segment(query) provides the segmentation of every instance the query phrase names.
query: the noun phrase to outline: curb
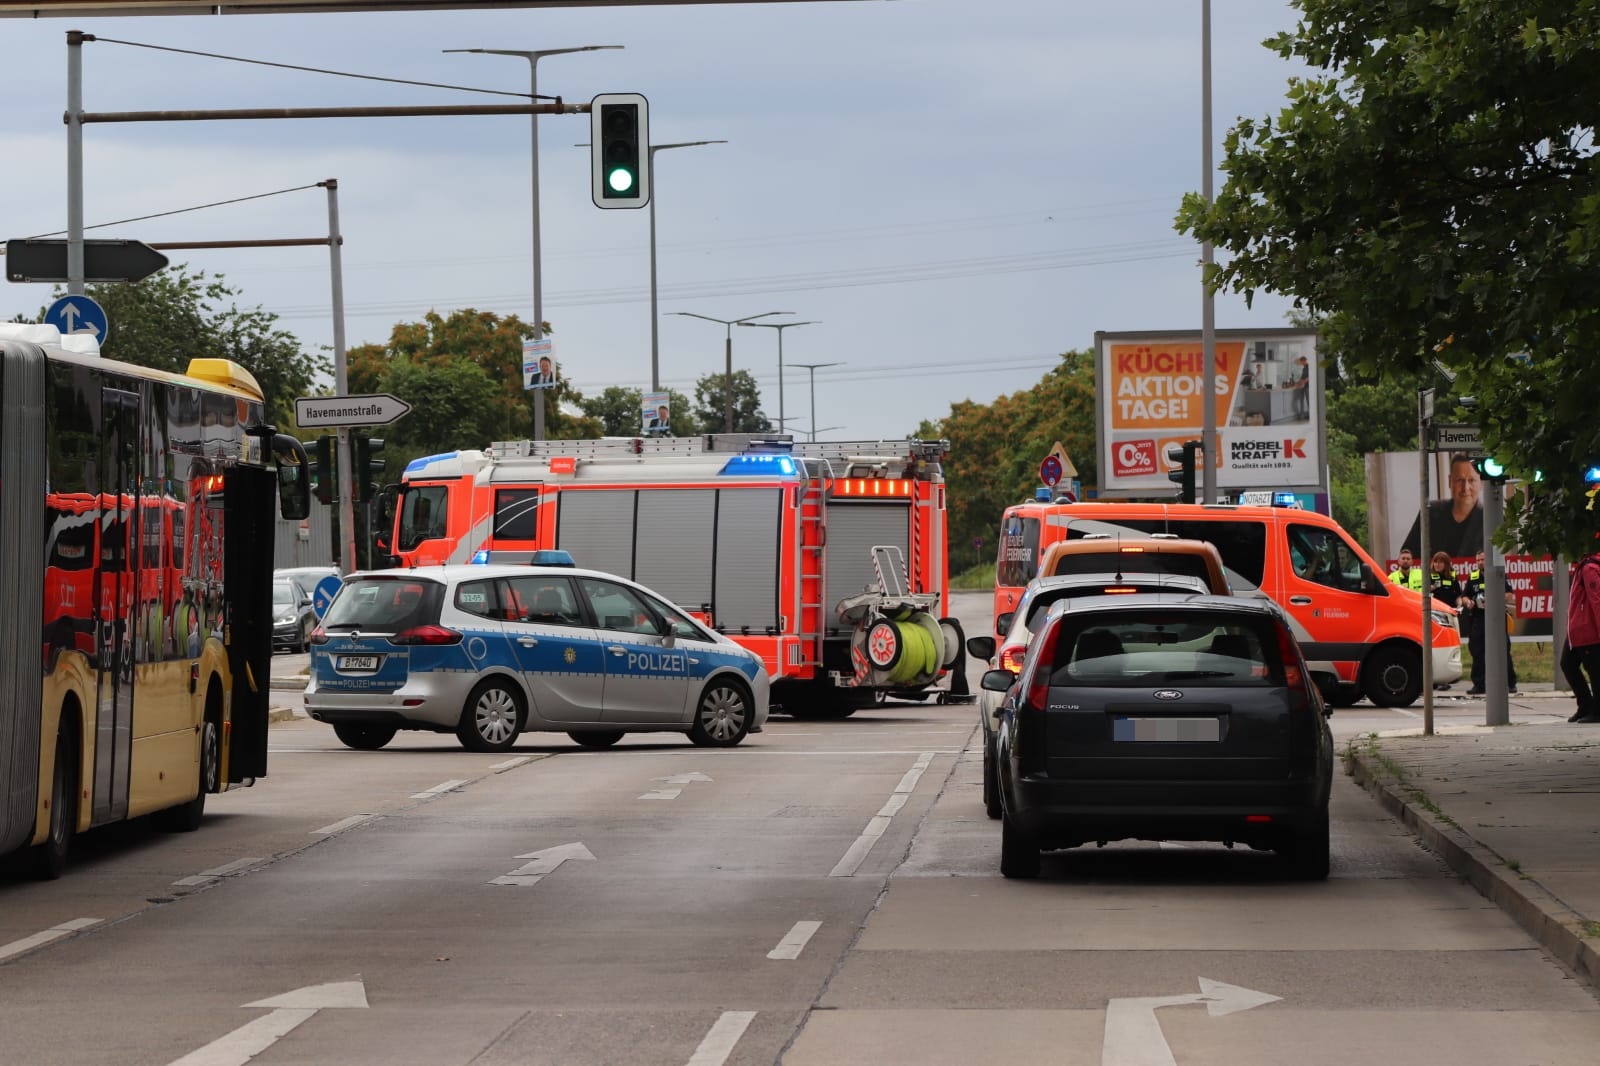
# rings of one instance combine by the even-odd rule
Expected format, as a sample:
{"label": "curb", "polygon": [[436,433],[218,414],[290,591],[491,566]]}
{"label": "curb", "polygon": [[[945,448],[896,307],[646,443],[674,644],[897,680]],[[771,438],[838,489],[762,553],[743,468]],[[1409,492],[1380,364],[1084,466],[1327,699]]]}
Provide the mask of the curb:
{"label": "curb", "polygon": [[1514,872],[1497,852],[1410,801],[1404,783],[1380,764],[1372,763],[1360,752],[1351,751],[1346,760],[1346,772],[1424,844],[1489,901],[1495,904],[1547,951],[1593,988],[1600,989],[1600,943],[1583,933],[1585,918],[1543,887],[1536,879]]}

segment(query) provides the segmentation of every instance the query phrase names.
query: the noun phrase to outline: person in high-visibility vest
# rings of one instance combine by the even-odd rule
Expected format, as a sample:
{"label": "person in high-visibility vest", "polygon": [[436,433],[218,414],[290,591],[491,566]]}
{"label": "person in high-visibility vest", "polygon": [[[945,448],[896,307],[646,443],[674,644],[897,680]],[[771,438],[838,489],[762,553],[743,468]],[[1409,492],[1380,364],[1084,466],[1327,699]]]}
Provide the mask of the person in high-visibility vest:
{"label": "person in high-visibility vest", "polygon": [[1398,565],[1388,574],[1388,579],[1391,583],[1420,592],[1423,586],[1424,574],[1422,568],[1414,565],[1413,555],[1410,549],[1402,548],[1398,557]]}

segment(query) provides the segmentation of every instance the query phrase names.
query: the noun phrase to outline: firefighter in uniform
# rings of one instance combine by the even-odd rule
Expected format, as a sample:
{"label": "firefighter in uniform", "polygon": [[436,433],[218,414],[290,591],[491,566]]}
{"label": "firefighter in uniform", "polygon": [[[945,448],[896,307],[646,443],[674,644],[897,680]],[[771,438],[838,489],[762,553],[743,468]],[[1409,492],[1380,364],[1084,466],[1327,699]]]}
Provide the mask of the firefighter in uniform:
{"label": "firefighter in uniform", "polygon": [[1398,565],[1388,574],[1388,580],[1395,585],[1412,589],[1420,593],[1423,587],[1424,572],[1421,567],[1414,565],[1411,549],[1402,548],[1398,557]]}
{"label": "firefighter in uniform", "polygon": [[[1484,573],[1484,553],[1479,551],[1468,575],[1458,604],[1462,619],[1466,624],[1469,653],[1472,659],[1471,683],[1467,696],[1485,695],[1485,650],[1486,638],[1491,628],[1485,616]],[[1505,636],[1508,692],[1515,695],[1518,691],[1515,667],[1511,654],[1510,636],[1508,630]],[[1497,620],[1499,628],[1504,628],[1504,620]]]}

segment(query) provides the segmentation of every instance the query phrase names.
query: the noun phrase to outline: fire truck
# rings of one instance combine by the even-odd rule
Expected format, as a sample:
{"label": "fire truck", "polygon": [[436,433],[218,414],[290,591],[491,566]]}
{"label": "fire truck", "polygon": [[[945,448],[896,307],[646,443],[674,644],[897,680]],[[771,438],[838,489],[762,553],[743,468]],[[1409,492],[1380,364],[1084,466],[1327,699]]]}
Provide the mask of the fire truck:
{"label": "fire truck", "polygon": [[[945,441],[797,442],[787,435],[720,434],[696,437],[496,442],[487,451],[467,450],[416,459],[405,469],[395,506],[391,557],[399,567],[477,561],[530,562],[539,550],[564,549],[583,567],[619,574],[644,584],[762,657],[773,683],[773,705],[798,718],[839,718],[888,698],[965,700],[963,633],[948,613],[946,499],[941,463],[949,448]],[[948,672],[950,688],[934,688]]]}

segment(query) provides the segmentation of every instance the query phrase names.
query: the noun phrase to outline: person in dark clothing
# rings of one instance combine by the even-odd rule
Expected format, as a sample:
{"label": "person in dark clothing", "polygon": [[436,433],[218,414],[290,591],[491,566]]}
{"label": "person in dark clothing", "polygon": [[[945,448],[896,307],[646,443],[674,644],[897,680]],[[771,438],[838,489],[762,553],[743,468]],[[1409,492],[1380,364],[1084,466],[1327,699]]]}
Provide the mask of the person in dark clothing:
{"label": "person in dark clothing", "polygon": [[1570,588],[1567,639],[1560,660],[1561,669],[1572,688],[1577,702],[1577,710],[1568,720],[1587,724],[1600,723],[1600,551],[1586,556],[1575,567]]}

